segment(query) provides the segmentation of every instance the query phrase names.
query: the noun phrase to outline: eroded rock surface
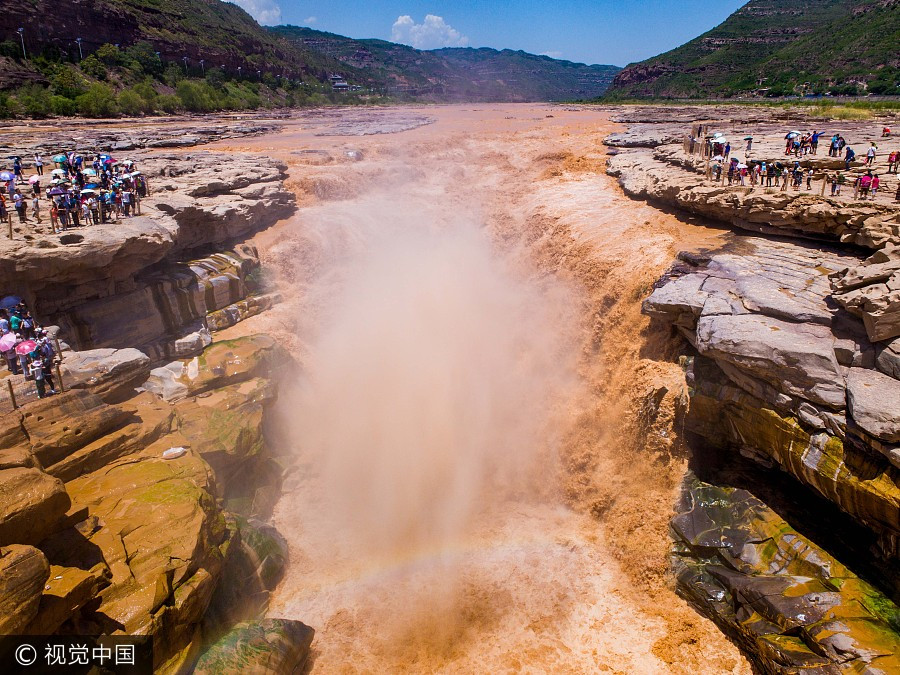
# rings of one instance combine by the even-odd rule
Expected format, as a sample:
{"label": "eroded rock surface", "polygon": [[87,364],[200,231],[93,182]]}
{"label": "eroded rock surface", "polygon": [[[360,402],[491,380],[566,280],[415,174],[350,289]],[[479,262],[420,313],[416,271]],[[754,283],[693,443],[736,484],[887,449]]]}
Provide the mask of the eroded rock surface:
{"label": "eroded rock surface", "polygon": [[679,593],[713,620],[746,649],[764,673],[822,672],[859,672],[888,673],[900,670],[900,634],[897,629],[900,607],[795,529],[747,490],[714,486],[689,478],[677,516],[671,521],[675,542],[673,555]]}
{"label": "eroded rock surface", "polygon": [[[276,390],[270,381],[283,369],[286,356],[270,338],[259,336],[214,344],[196,358],[181,362],[186,397],[172,403],[149,391],[134,392],[135,368],[97,366],[133,362],[129,358],[116,359],[117,353],[87,355],[72,372],[84,372],[77,389],[27,405],[14,413],[17,422],[4,435],[11,442],[0,476],[4,502],[0,512],[0,565],[20,565],[22,573],[0,590],[0,602],[21,606],[7,615],[10,632],[52,633],[58,631],[149,634],[154,638],[155,667],[161,672],[178,672],[197,658],[204,638],[200,627],[230,561],[242,551],[242,589],[256,583],[264,607],[265,593],[284,565],[284,554],[262,542],[274,540],[263,535],[264,526],[227,518],[219,498],[233,496],[232,506],[253,515],[258,493],[276,493],[280,474],[275,471],[261,431]],[[185,448],[180,456],[167,460],[162,453],[171,448]],[[219,602],[219,612],[228,611],[228,603]],[[114,402],[105,394],[119,392]]]}

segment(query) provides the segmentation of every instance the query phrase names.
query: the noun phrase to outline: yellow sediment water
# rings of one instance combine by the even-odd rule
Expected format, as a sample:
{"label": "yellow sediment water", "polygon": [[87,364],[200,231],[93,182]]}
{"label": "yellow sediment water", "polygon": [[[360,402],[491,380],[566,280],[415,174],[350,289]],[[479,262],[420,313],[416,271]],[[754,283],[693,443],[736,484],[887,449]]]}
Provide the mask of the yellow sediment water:
{"label": "yellow sediment water", "polygon": [[[729,641],[676,596],[668,572],[668,523],[686,463],[671,424],[683,377],[676,366],[662,358],[674,349],[668,336],[653,333],[639,305],[679,249],[716,245],[723,234],[628,200],[604,171],[603,137],[615,129],[604,110],[524,105],[405,108],[378,114],[430,116],[435,123],[400,133],[362,136],[319,136],[321,126],[301,118],[274,135],[223,144],[218,150],[262,152],[286,160],[301,208],[295,216],[256,237],[262,258],[286,301],[229,332],[268,332],[280,337],[303,366],[303,376],[281,390],[279,427],[296,461],[274,519],[290,544],[290,566],[271,602],[270,615],[301,619],[316,628],[312,672],[489,672],[750,673],[749,666]],[[647,408],[647,396],[664,388],[661,406]]]}

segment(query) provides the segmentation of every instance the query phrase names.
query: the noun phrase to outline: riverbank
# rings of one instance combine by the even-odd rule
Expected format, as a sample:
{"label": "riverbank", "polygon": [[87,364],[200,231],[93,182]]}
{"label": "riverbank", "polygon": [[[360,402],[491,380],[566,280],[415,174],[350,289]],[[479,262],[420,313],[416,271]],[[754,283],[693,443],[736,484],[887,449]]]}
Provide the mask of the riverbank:
{"label": "riverbank", "polygon": [[[799,665],[862,663],[892,671],[898,642],[896,565],[900,483],[893,430],[899,386],[892,365],[895,302],[890,291],[900,204],[894,202],[891,184],[873,200],[846,193],[832,198],[823,187],[824,170],[844,169],[842,159],[829,158],[823,150],[798,160],[815,171],[812,189],[722,184],[706,173],[706,160],[691,156],[675,138],[675,129],[664,139],[651,118],[622,139],[632,146],[649,145],[655,149],[627,151],[610,159],[609,169],[630,196],[687,210],[762,235],[740,235],[725,247],[681,255],[644,303],[644,313],[679,333],[689,345],[682,359],[691,396],[682,424],[695,444],[749,459],[763,470],[780,469],[796,481],[792,490],[808,491],[827,504],[817,508],[838,510],[827,532],[811,513],[776,505],[775,514],[738,487],[755,484],[734,475],[705,476],[716,485],[687,484],[681,515],[674,520],[679,591],[738,640],[764,669]],[[785,123],[743,118],[737,111],[702,120],[712,132],[720,130],[733,139],[753,135],[753,150],[731,153],[772,163],[782,158]],[[897,140],[879,137],[890,119],[866,123],[833,123],[828,126],[861,147],[881,146],[870,168],[855,162],[849,173],[870,169],[885,176],[884,157],[897,147]],[[746,540],[770,539],[772,550],[748,552]],[[715,491],[724,512],[713,514],[707,505]],[[745,532],[735,540],[718,528]],[[766,596],[765,607],[753,598]],[[785,640],[787,626],[795,637]],[[840,564],[828,553],[839,552]]]}

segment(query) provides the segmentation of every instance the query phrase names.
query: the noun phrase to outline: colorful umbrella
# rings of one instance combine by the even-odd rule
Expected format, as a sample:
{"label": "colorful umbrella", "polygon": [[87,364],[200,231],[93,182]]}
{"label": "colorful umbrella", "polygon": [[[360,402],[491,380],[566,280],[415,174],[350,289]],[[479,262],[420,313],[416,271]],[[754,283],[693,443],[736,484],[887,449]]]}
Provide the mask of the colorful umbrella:
{"label": "colorful umbrella", "polygon": [[15,334],[10,332],[0,337],[0,351],[5,352],[9,350],[16,345],[16,338]]}
{"label": "colorful umbrella", "polygon": [[100,185],[96,183],[91,183],[84,186],[85,189],[95,189],[100,187]]}
{"label": "colorful umbrella", "polygon": [[753,138],[752,134],[747,136],[745,136],[743,140],[752,140]]}
{"label": "colorful umbrella", "polygon": [[58,187],[54,187],[47,193],[52,196],[64,195],[67,193],[62,188]]}
{"label": "colorful umbrella", "polygon": [[790,131],[785,137],[785,139],[792,139],[797,137],[801,135],[801,133],[796,131]]}
{"label": "colorful umbrella", "polygon": [[60,154],[52,157],[52,161],[55,163],[63,163],[67,162],[68,157],[64,154]]}
{"label": "colorful umbrella", "polygon": [[37,348],[37,343],[33,340],[24,340],[16,345],[15,350],[17,354],[21,355],[25,355],[30,353]]}
{"label": "colorful umbrella", "polygon": [[0,302],[0,308],[7,309],[14,307],[22,302],[22,298],[18,296],[12,295],[8,295],[3,298]]}
{"label": "colorful umbrella", "polygon": [[97,174],[96,170],[92,169],[93,168],[83,169],[83,174],[87,176],[96,176]]}
{"label": "colorful umbrella", "polygon": [[29,178],[28,182],[31,184],[39,183],[42,178],[43,177],[38,175],[34,175]]}
{"label": "colorful umbrella", "polygon": [[65,170],[61,169],[58,168],[51,171],[51,175],[64,175],[66,174]]}
{"label": "colorful umbrella", "polygon": [[12,172],[6,171],[0,171],[0,181],[11,181],[15,180],[15,176]]}

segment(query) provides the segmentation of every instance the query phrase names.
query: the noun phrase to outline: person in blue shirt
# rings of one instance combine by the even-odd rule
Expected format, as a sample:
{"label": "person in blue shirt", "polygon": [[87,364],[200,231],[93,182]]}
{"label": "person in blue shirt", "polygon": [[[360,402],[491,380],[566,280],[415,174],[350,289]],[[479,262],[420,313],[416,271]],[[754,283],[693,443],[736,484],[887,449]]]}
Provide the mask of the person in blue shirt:
{"label": "person in blue shirt", "polygon": [[855,158],[855,153],[851,147],[847,145],[846,149],[845,160],[845,170],[849,170],[852,162]]}
{"label": "person in blue shirt", "polygon": [[817,154],[817,149],[819,137],[821,136],[821,133],[815,130],[812,135],[810,140],[811,152],[813,154]]}

